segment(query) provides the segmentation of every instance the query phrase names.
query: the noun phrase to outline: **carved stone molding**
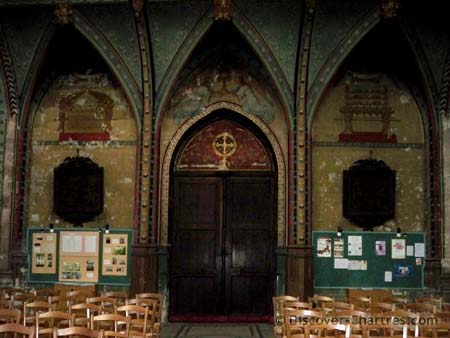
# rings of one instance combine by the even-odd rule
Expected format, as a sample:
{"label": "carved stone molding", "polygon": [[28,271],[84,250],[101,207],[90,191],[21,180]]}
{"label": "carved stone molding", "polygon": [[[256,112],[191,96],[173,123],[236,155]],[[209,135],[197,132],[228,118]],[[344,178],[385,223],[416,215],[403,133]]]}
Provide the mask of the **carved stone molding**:
{"label": "carved stone molding", "polygon": [[218,102],[205,107],[202,113],[191,118],[184,123],[177,131],[173,137],[167,149],[163,162],[161,173],[161,195],[160,199],[161,203],[159,233],[160,245],[167,245],[168,238],[169,216],[169,197],[170,169],[176,146],[188,130],[198,121],[215,111],[221,109],[228,109],[238,113],[250,120],[265,134],[271,145],[276,159],[277,183],[278,187],[277,198],[277,245],[281,247],[286,246],[286,169],[281,149],[275,136],[266,124],[262,120],[255,116],[244,112],[241,107],[235,104],[227,102]]}

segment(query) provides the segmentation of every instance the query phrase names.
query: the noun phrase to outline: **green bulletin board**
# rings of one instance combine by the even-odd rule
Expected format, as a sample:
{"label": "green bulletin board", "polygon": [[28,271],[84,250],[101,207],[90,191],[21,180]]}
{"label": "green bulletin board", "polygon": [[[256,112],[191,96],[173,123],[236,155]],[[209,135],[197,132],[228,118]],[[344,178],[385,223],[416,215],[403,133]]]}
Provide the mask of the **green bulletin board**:
{"label": "green bulletin board", "polygon": [[[28,277],[28,283],[46,283],[69,282],[75,284],[126,285],[130,285],[131,250],[133,234],[131,229],[120,229],[100,230],[89,228],[63,228],[51,230],[47,228],[28,228],[27,233]],[[68,251],[77,251],[77,246],[72,239],[81,238],[83,244],[79,246],[84,248],[86,243],[90,243],[92,248],[87,251],[93,253],[93,257],[85,257],[81,254],[68,258],[64,258],[74,266],[80,265],[80,276],[96,275],[91,283],[85,277],[78,280],[74,278],[68,279],[69,272],[61,270],[60,262],[63,249],[62,245],[64,234],[69,234],[72,238],[66,239],[66,246],[70,247]],[[92,242],[92,233],[97,233],[95,246]],[[70,277],[79,273],[75,271],[70,273]],[[79,256],[80,263],[76,263]],[[90,241],[84,241],[85,237]]]}
{"label": "green bulletin board", "polygon": [[389,232],[353,232],[343,231],[339,237],[338,232],[322,231],[313,231],[314,273],[314,288],[402,288],[417,289],[423,288],[424,282],[425,247],[425,234],[421,232],[404,233],[400,234]]}

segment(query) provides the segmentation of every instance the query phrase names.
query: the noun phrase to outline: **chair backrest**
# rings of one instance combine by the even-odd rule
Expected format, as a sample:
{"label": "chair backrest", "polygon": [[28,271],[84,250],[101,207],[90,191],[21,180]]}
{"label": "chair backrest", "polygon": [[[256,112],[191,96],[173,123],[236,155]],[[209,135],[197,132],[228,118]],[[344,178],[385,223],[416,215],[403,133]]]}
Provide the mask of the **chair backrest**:
{"label": "chair backrest", "polygon": [[[408,324],[391,324],[384,323],[382,324],[378,324],[362,325],[362,337],[368,338],[373,337],[382,337],[403,338],[409,338],[408,331]],[[418,334],[413,336],[416,337]]]}
{"label": "chair backrest", "polygon": [[450,337],[450,323],[444,322],[440,323],[438,323],[430,325],[420,325],[419,330],[420,330],[420,334],[421,336],[437,338],[440,337]]}
{"label": "chair backrest", "polygon": [[79,303],[71,306],[69,312],[69,313],[74,315],[74,326],[83,326],[90,329],[91,321],[91,317],[102,314],[102,310],[101,306],[95,304],[87,303]]}
{"label": "chair backrest", "polygon": [[349,297],[347,300],[348,303],[354,304],[354,309],[359,310],[368,311],[370,308],[371,298],[369,297],[365,297],[362,296],[358,297]]}
{"label": "chair backrest", "polygon": [[72,327],[57,329],[59,328],[54,328],[53,333],[53,338],[74,337],[96,338],[102,338],[103,336],[103,332],[101,329],[100,331],[94,330],[84,327],[74,326],[70,326]]}
{"label": "chair backrest", "polygon": [[121,291],[109,291],[107,292],[102,292],[101,295],[103,297],[113,298],[116,299],[116,305],[119,306],[124,305],[126,304],[126,300],[130,298],[129,297],[128,293]]}
{"label": "chair backrest", "polygon": [[101,309],[103,313],[114,313],[116,309],[116,300],[115,298],[105,297],[100,296],[98,297],[91,297],[86,299],[87,304],[88,303],[95,304],[101,306]]}
{"label": "chair backrest", "polygon": [[[156,293],[146,292],[144,293],[140,293],[136,294],[136,298],[142,300],[147,299],[156,301],[155,308],[153,309],[155,314],[155,324],[158,323],[160,324],[162,320],[162,315],[164,303],[164,295],[160,293]],[[140,305],[145,306],[145,302],[138,302],[137,306],[138,305]]]}
{"label": "chair backrest", "polygon": [[325,303],[332,303],[336,300],[334,299],[336,298],[327,296],[319,295],[315,295],[312,297],[308,297],[308,302],[312,304],[313,304],[313,308],[322,308],[322,304]]}
{"label": "chair backrest", "polygon": [[0,309],[0,324],[13,323],[20,324],[22,314],[21,311],[13,309]]}
{"label": "chair backrest", "polygon": [[58,311],[50,311],[48,312],[40,313],[36,313],[36,318],[35,322],[36,330],[36,338],[38,338],[43,335],[47,336],[51,336],[53,333],[53,329],[56,328],[69,327],[74,325],[74,315],[66,312]]}
{"label": "chair backrest", "polygon": [[350,338],[350,326],[347,324],[339,324],[323,323],[321,324],[309,324],[305,325],[305,333],[304,337],[309,338],[312,336],[317,337],[315,336],[326,338],[332,338],[341,337]]}
{"label": "chair backrest", "polygon": [[0,299],[0,309],[12,309],[12,300],[10,299]]}
{"label": "chair backrest", "polygon": [[91,318],[91,328],[98,330],[104,327],[103,337],[114,337],[127,338],[129,337],[129,333],[131,318],[123,316],[119,314],[100,314],[102,315],[95,316]]}
{"label": "chair backrest", "polygon": [[86,302],[86,299],[92,297],[96,296],[95,295],[92,290],[75,290],[71,291],[67,291],[66,294],[67,297],[71,297],[72,298],[74,303],[82,303]]}
{"label": "chair backrest", "polygon": [[44,301],[48,301],[48,298],[51,296],[55,296],[56,294],[56,293],[54,289],[47,288],[43,288],[41,289],[37,289],[34,291],[35,297],[36,295],[36,300]]}
{"label": "chair backrest", "polygon": [[9,323],[5,324],[1,324],[0,327],[0,336],[2,336],[5,334],[11,334],[15,338],[19,336],[26,338],[34,338],[35,332],[35,327],[33,326],[27,326],[29,327],[20,324],[14,323]]}
{"label": "chair backrest", "polygon": [[450,324],[450,311],[439,311],[435,313],[434,314],[434,318],[436,318],[437,322],[441,323],[442,322],[447,323],[445,322],[449,322]]}
{"label": "chair backrest", "polygon": [[372,302],[371,304],[370,302],[369,310],[372,315],[385,312],[388,311],[394,311],[396,307],[394,303],[384,302]]}
{"label": "chair backrest", "polygon": [[433,304],[429,303],[409,303],[405,305],[406,308],[413,312],[419,313],[423,315],[427,315],[430,316],[437,312],[437,306]]}
{"label": "chair backrest", "polygon": [[418,303],[431,304],[436,306],[436,310],[439,311],[442,309],[442,298],[440,297],[420,297],[415,299],[415,303]]}
{"label": "chair backrest", "polygon": [[117,308],[116,312],[126,317],[130,318],[130,323],[129,336],[136,337],[145,338],[149,328],[153,326],[155,320],[153,312],[147,307],[143,307],[138,305],[124,305]]}
{"label": "chair backrest", "polygon": [[45,301],[34,301],[32,302],[26,302],[24,303],[23,312],[23,325],[29,325],[29,323],[33,323],[35,320],[36,313],[48,312],[53,310],[55,306]]}

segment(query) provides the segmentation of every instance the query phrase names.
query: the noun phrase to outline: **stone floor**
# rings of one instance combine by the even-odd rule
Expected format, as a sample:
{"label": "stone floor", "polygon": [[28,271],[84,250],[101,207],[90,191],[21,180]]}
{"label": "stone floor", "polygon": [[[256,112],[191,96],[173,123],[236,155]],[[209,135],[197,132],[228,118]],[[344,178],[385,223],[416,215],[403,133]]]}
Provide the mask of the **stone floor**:
{"label": "stone floor", "polygon": [[225,324],[215,324],[193,323],[167,323],[163,325],[161,337],[164,338],[273,338],[273,325],[269,324],[261,323]]}

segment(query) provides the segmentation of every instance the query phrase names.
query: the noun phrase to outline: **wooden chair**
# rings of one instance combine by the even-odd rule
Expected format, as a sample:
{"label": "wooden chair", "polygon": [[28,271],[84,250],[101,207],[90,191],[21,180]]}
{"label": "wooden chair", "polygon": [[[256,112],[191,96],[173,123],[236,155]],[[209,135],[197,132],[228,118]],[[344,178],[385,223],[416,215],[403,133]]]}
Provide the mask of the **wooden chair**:
{"label": "wooden chair", "polygon": [[117,314],[103,314],[96,316],[92,317],[91,322],[91,328],[95,330],[100,330],[104,328],[103,337],[109,337],[128,338],[129,334],[131,318],[127,317]]}
{"label": "wooden chair", "polygon": [[319,295],[315,295],[312,297],[308,297],[308,302],[312,304],[313,305],[313,309],[317,309],[321,310],[322,308],[322,304],[325,303],[334,303],[335,301],[334,297],[331,297]]}
{"label": "wooden chair", "polygon": [[417,336],[419,332],[419,327],[418,325],[420,317],[418,313],[416,313],[406,310],[395,310],[391,311],[383,312],[382,316],[390,323],[406,323],[408,333]]}
{"label": "wooden chair", "polygon": [[395,304],[386,302],[372,302],[374,303],[370,303],[370,307],[369,310],[372,315],[380,314],[384,312],[390,311],[394,311],[396,307],[395,308]]}
{"label": "wooden chair", "polygon": [[282,305],[287,302],[298,302],[300,298],[287,295],[284,295],[280,296],[272,297],[273,310],[274,318],[274,337],[276,337],[281,336],[282,332],[283,319],[282,318],[283,314]]}
{"label": "wooden chair", "polygon": [[343,324],[329,324],[324,323],[322,324],[309,324],[305,325],[305,333],[304,337],[307,338],[313,337],[330,338],[342,337],[349,338],[350,336],[350,326]]}
{"label": "wooden chair", "polygon": [[16,293],[11,296],[12,305],[11,305],[13,309],[17,309],[21,311],[22,311],[26,302],[32,302],[34,301],[36,297],[34,294],[26,292],[22,292],[20,293]]}
{"label": "wooden chair", "polygon": [[101,295],[103,297],[112,298],[116,299],[116,306],[119,306],[126,305],[126,301],[130,298],[129,297],[128,293],[121,291],[110,291],[106,292],[102,292]]}
{"label": "wooden chair", "polygon": [[408,324],[371,324],[369,325],[361,325],[364,338],[369,338],[373,337],[380,338],[408,338]]}
{"label": "wooden chair", "polygon": [[420,325],[419,329],[420,331],[420,335],[424,337],[431,337],[435,338],[442,337],[450,337],[450,323],[444,322],[446,323],[438,323],[430,325]]}
{"label": "wooden chair", "polygon": [[326,302],[322,303],[322,311],[325,317],[326,316],[333,316],[340,311],[345,310],[352,310],[354,309],[354,305],[346,302]]}
{"label": "wooden chair", "polygon": [[388,298],[383,298],[382,297],[381,302],[390,303],[394,304],[396,307],[396,309],[406,309],[405,305],[408,303],[408,299],[407,297],[397,296],[393,296]]}
{"label": "wooden chair", "polygon": [[95,294],[90,290],[72,290],[74,291],[70,291],[66,292],[66,296],[72,299],[72,303],[86,303],[87,298],[90,298],[95,296]]}
{"label": "wooden chair", "polygon": [[150,316],[149,313],[149,308],[136,305],[124,305],[117,308],[116,311],[117,313],[130,318],[130,323],[129,336],[132,337],[145,338],[148,331],[147,327],[152,328],[153,326],[154,317],[150,310]]}
{"label": "wooden chair", "polygon": [[354,309],[357,310],[365,311],[369,312],[370,310],[371,299],[370,297],[366,297],[360,296],[362,297],[351,297],[347,299],[347,302],[354,305]]}
{"label": "wooden chair", "polygon": [[305,326],[309,323],[315,323],[319,319],[323,318],[321,311],[300,309],[301,310],[292,310],[286,309],[283,313],[283,317],[284,321],[282,327],[282,337],[295,338],[303,337],[305,334]]}
{"label": "wooden chair", "polygon": [[71,306],[69,313],[74,315],[74,326],[82,326],[87,328],[91,328],[91,317],[96,316],[102,314],[102,310],[101,306],[95,304],[87,303],[79,303]]}
{"label": "wooden chair", "polygon": [[12,309],[12,300],[10,299],[0,299],[0,309]]}
{"label": "wooden chair", "polygon": [[101,329],[100,331],[94,330],[84,327],[73,326],[71,327],[65,328],[61,328],[59,329],[55,328],[53,332],[53,338],[66,338],[66,337],[70,338],[74,337],[79,338],[77,337],[94,338],[103,338],[103,332]]}
{"label": "wooden chair", "polygon": [[430,304],[435,305],[437,311],[441,311],[442,309],[442,298],[440,297],[421,297],[415,299],[415,303]]}
{"label": "wooden chair", "polygon": [[[140,293],[135,295],[137,300],[138,300],[136,305],[147,307],[151,307],[152,312],[154,317],[154,323],[151,329],[151,334],[146,334],[154,338],[158,338],[160,337],[162,321],[162,316],[164,304],[164,295],[160,293]],[[150,302],[154,300],[154,303]]]}
{"label": "wooden chair", "polygon": [[20,324],[22,315],[21,311],[12,309],[0,309],[0,324],[13,323]]}
{"label": "wooden chair", "polygon": [[115,313],[116,309],[116,299],[108,297],[104,297],[98,296],[100,297],[91,297],[86,299],[86,302],[90,304],[94,304],[100,306],[103,314],[108,313],[112,314]]}
{"label": "wooden chair", "polygon": [[53,328],[61,328],[73,326],[74,320],[74,316],[66,312],[58,311],[50,311],[48,312],[40,313],[36,313],[36,318],[35,322],[36,330],[36,338],[43,336],[51,337],[53,334]]}
{"label": "wooden chair", "polygon": [[48,312],[53,310],[54,306],[51,304],[47,302],[43,301],[34,301],[29,303],[27,302],[24,303],[23,312],[23,325],[27,326],[31,325],[36,322],[35,321],[36,313]]}
{"label": "wooden chair", "polygon": [[438,323],[445,322],[450,322],[450,311],[439,311],[435,313],[434,312],[434,317],[437,321]]}
{"label": "wooden chair", "polygon": [[4,338],[8,337],[15,338],[19,337],[28,338],[34,338],[35,332],[36,331],[34,326],[29,326],[29,327],[21,325],[22,324],[12,323],[8,323],[6,324],[1,324],[0,327],[0,337],[4,337]]}
{"label": "wooden chair", "polygon": [[69,312],[71,305],[75,304],[75,300],[74,302],[75,297],[73,296],[67,296],[63,295],[65,296],[50,296],[48,301],[53,307],[55,311],[62,311]]}
{"label": "wooden chair", "polygon": [[435,312],[436,314],[437,310],[437,306],[433,304],[427,303],[409,303],[404,306],[408,309],[413,312],[421,314],[422,317],[432,317]]}
{"label": "wooden chair", "polygon": [[37,302],[38,301],[44,301],[48,302],[49,297],[57,295],[54,289],[47,288],[43,288],[41,289],[35,289],[33,293],[35,294]]}

